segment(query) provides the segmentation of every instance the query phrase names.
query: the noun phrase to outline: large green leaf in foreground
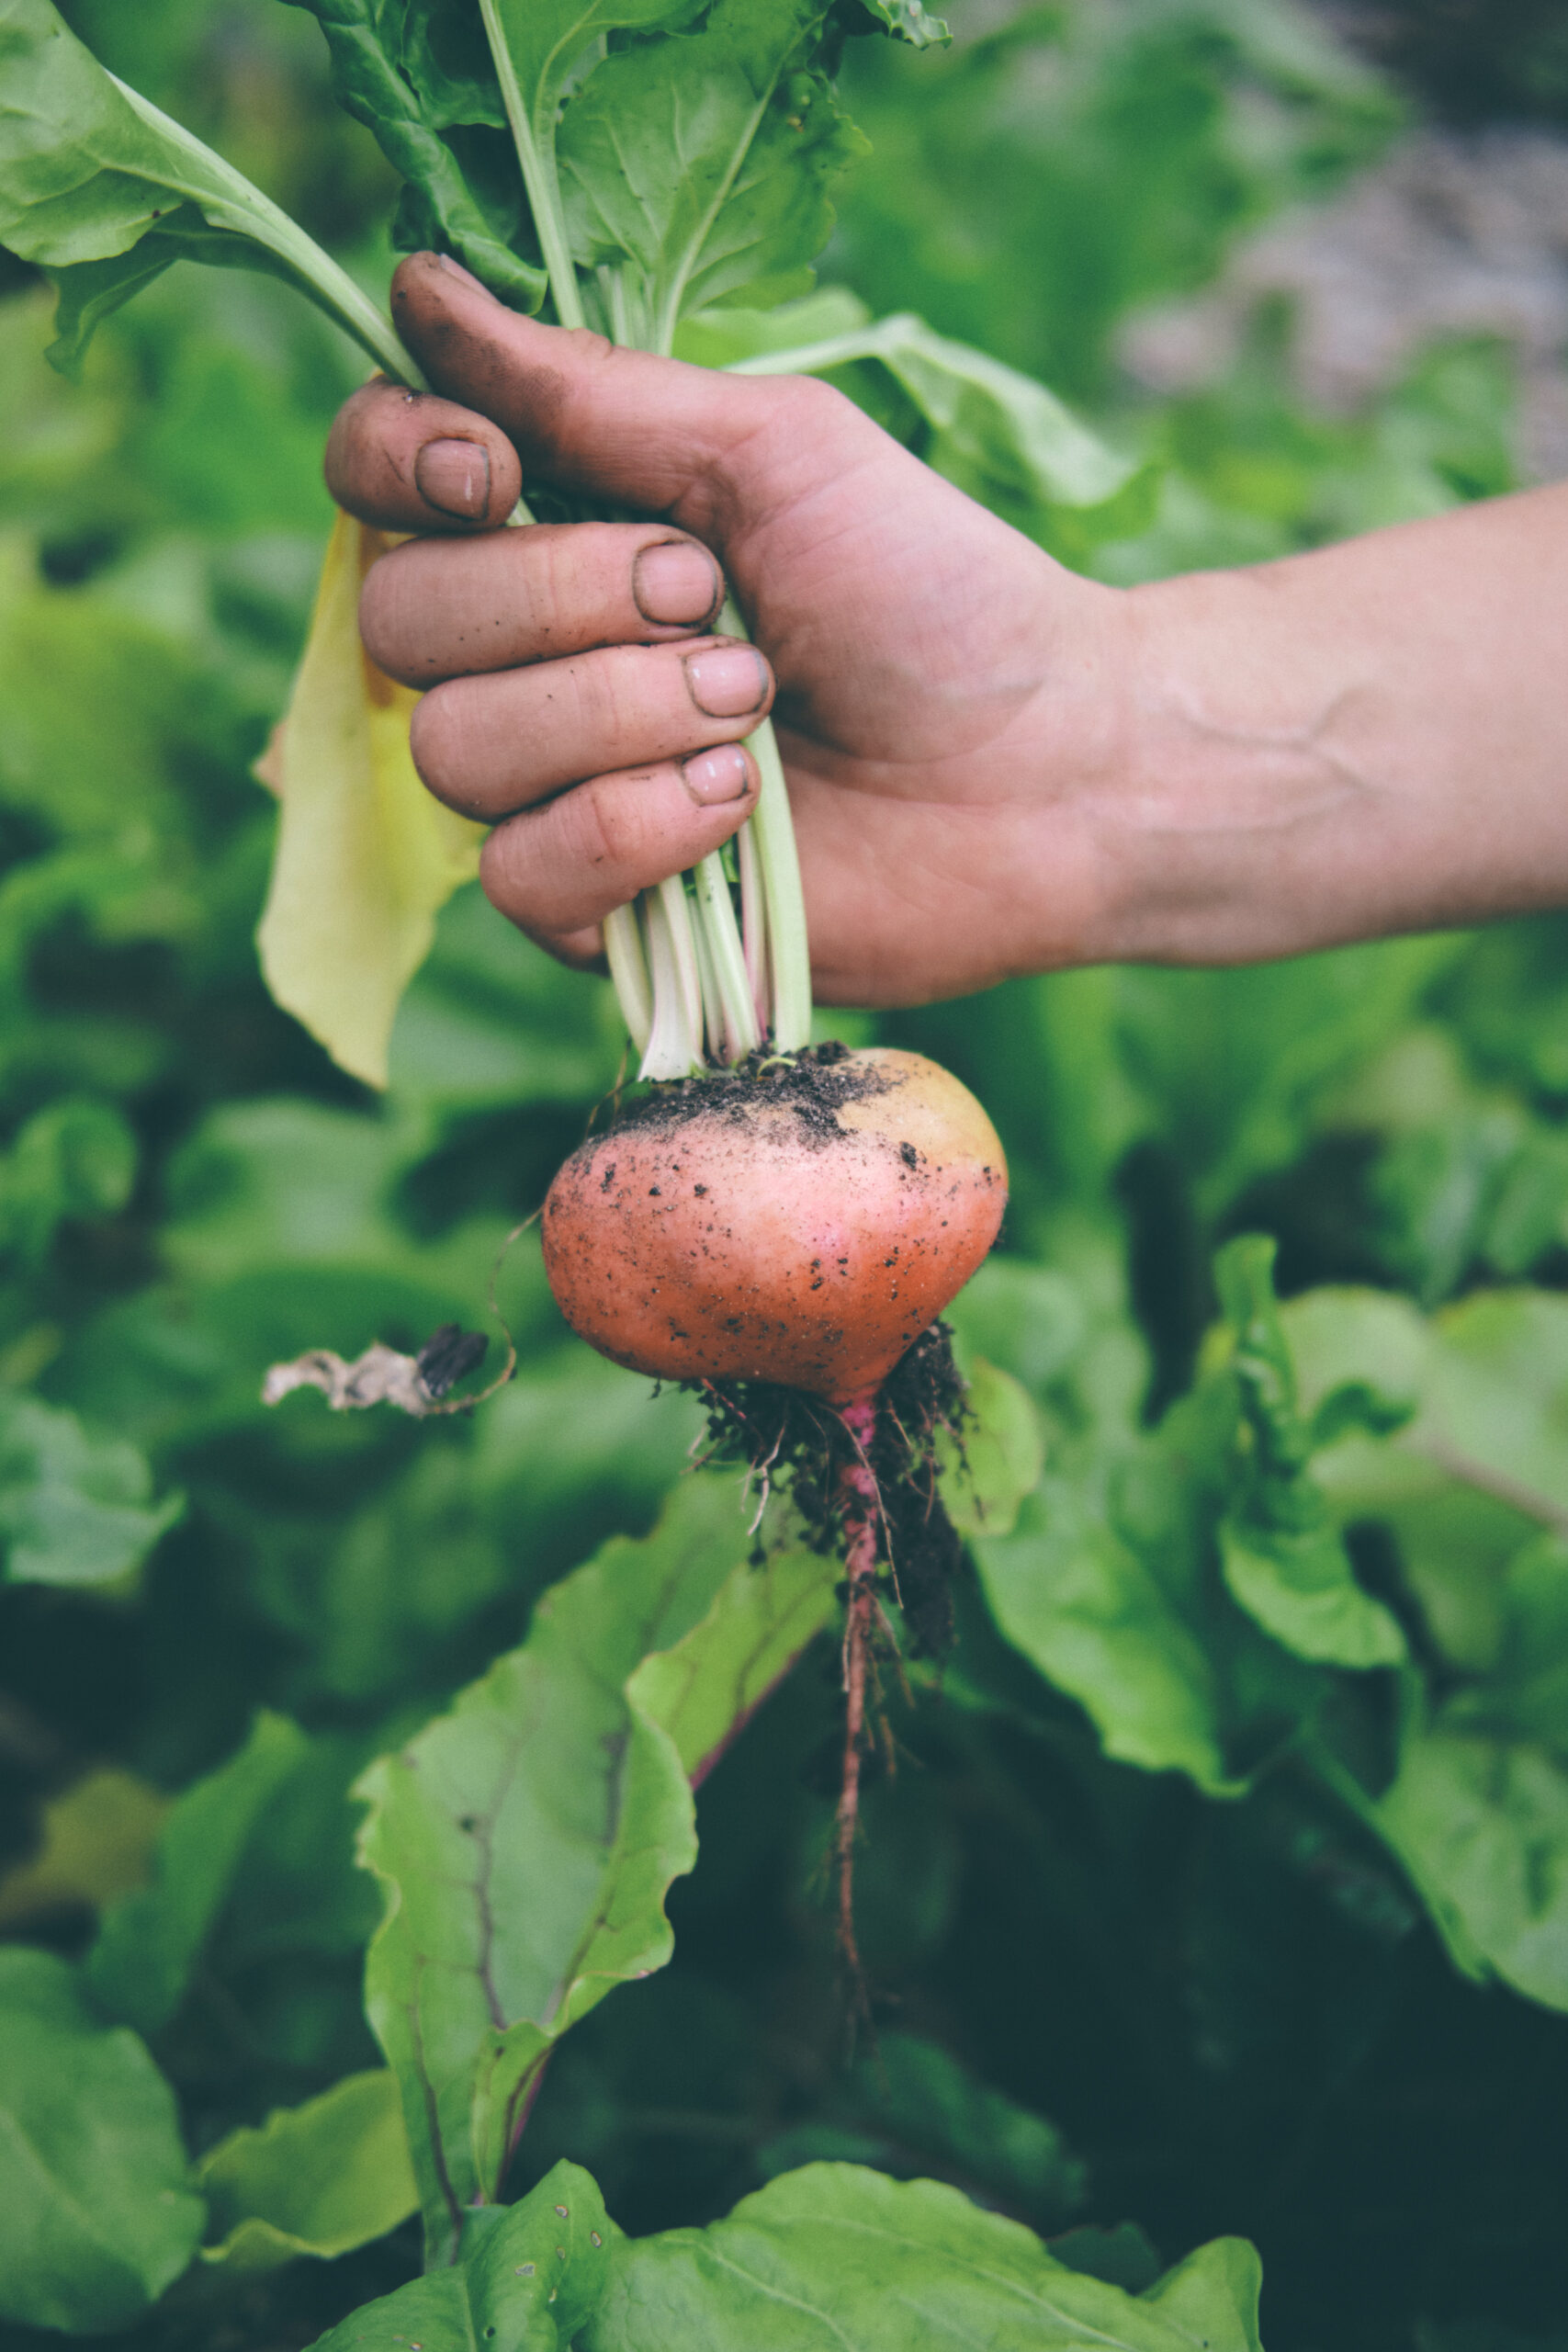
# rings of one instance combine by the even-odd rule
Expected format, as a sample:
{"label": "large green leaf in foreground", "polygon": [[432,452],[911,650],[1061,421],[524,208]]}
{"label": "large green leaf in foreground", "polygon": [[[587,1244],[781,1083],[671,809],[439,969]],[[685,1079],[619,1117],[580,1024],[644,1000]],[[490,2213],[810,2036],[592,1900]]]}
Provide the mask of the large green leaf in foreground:
{"label": "large green leaf in foreground", "polygon": [[551,2352],[570,2341],[585,2352],[1258,2352],[1259,2261],[1250,2245],[1230,2238],[1204,2246],[1140,2297],[1063,2266],[1023,2225],[978,2208],[956,2189],[927,2179],[902,2183],[855,2165],[818,2164],[781,2177],[707,2229],[678,2229],[634,2241],[614,2229],[588,2175],[561,2162],[518,2207],[477,2217],[482,2234],[465,2241],[465,2259],[356,2313],[322,2340],[316,2352],[385,2352],[412,2342],[426,2352],[480,2352],[491,2341],[514,2352]]}
{"label": "large green leaf in foreground", "polygon": [[641,2241],[616,2241],[608,2295],[582,2337],[583,2352],[667,2352],[675,2346],[719,2352],[1258,2352],[1258,2260],[1249,2246],[1225,2240],[1204,2248],[1141,2299],[1062,2267],[1022,2225],[976,2208],[957,2190],[928,2180],[901,2183],[857,2166],[821,2164],[780,2177],[706,2230],[675,2230]]}
{"label": "large green leaf in foreground", "polygon": [[466,2243],[467,2261],[434,2272],[350,2316],[319,2342],[318,2352],[565,2352],[602,2299],[607,2278],[613,2230],[592,2178],[575,2165],[562,2161],[517,2206],[483,2211],[470,2225],[481,2233]]}
{"label": "large green leaf in foreground", "polygon": [[789,1555],[752,1570],[738,1480],[698,1476],[680,1487],[656,1533],[639,1543],[617,1538],[539,1602],[530,1636],[397,1755],[380,1759],[360,1783],[370,1804],[360,1855],[386,1883],[388,1913],[370,1950],[366,1996],[371,2022],[400,2079],[433,2258],[449,2257],[467,2206],[498,2197],[511,2148],[554,2042],[615,1984],[661,1967],[672,1949],[663,1906],[668,1888],[696,1859],[689,1774],[704,1768],[832,1610],[833,1564]]}
{"label": "large green leaf in foreground", "polygon": [[201,2233],[204,2207],[187,2186],[173,2093],[134,2033],[104,2024],[83,1996],[75,1972],[52,1954],[17,1947],[0,1953],[0,2318],[88,2334],[127,2325],[185,2269]]}

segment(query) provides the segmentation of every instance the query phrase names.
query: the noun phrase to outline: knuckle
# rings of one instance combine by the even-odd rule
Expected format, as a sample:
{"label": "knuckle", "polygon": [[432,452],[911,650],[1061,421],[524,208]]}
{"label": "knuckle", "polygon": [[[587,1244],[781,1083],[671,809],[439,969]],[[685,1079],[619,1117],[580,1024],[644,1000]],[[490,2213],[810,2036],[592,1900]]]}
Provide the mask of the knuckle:
{"label": "knuckle", "polygon": [[[628,350],[589,328],[571,329],[572,343],[579,353],[600,368],[624,372],[628,356]],[[634,351],[630,356],[637,358]]]}
{"label": "knuckle", "polygon": [[475,814],[470,778],[472,729],[463,680],[433,687],[415,706],[410,722],[410,753],[422,781],[436,797],[466,813]]}
{"label": "knuckle", "polygon": [[619,766],[646,748],[650,724],[657,725],[657,714],[649,690],[651,684],[642,649],[616,649],[571,664],[575,731],[585,746],[592,746],[591,764],[597,769]]}
{"label": "knuckle", "polygon": [[647,844],[647,826],[643,815],[643,795],[637,786],[596,777],[557,802],[563,846],[571,865],[585,876],[601,875],[607,883],[625,871],[641,866]]}
{"label": "knuckle", "polygon": [[777,379],[781,408],[786,406],[792,419],[820,427],[843,422],[846,418],[862,413],[841,390],[818,377],[800,375]]}

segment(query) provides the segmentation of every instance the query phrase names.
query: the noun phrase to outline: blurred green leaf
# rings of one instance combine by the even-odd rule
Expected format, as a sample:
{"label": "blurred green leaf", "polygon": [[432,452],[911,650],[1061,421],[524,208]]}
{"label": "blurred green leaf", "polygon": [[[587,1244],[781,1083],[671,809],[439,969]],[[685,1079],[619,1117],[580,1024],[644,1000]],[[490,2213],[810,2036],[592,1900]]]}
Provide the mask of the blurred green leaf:
{"label": "blurred green leaf", "polygon": [[1117,1015],[1126,1065],[1153,1113],[1156,1131],[1172,1140],[1192,1174],[1199,1204],[1212,1214],[1257,1175],[1290,1161],[1303,1148],[1317,1106],[1413,1009],[1421,992],[1459,956],[1461,942],[1440,934],[1269,965],[1244,973],[1131,969],[1117,976]]}
{"label": "blurred green leaf", "polygon": [[1218,1676],[1203,1642],[1151,1572],[1090,1499],[1066,1480],[1047,1476],[1023,1505],[1010,1536],[979,1538],[974,1545],[987,1603],[1003,1635],[1051,1681],[1077,1700],[1096,1724],[1109,1755],[1152,1770],[1180,1769],[1213,1794],[1235,1794],[1236,1784],[1222,1752]]}
{"label": "blurred green leaf", "polygon": [[1383,144],[1400,121],[1400,101],[1312,18],[1267,0],[1197,0],[1187,6],[1129,11],[1041,5],[958,15],[956,42],[945,56],[913,56],[882,44],[855,45],[845,62],[847,103],[874,146],[845,198],[834,266],[879,312],[908,309],[1080,400],[1105,390],[1113,325],[1132,306],[1208,282],[1236,236],[1281,202],[1325,191]]}
{"label": "blurred green leaf", "polygon": [[0,1390],[0,1537],[6,1544],[6,1571],[11,1580],[62,1585],[107,1583],[136,1566],[181,1514],[185,1503],[177,1494],[152,1504],[152,1474],[144,1456],[125,1440],[91,1437],[73,1412],[45,1405],[30,1396]]}
{"label": "blurred green leaf", "polygon": [[[1234,1596],[1269,1634],[1303,1657],[1358,1669],[1396,1664],[1405,1656],[1404,1637],[1391,1612],[1359,1586],[1325,1495],[1310,1473],[1314,1433],[1297,1410],[1294,1371],[1271,1285],[1275,1244],[1260,1237],[1242,1237],[1227,1245],[1216,1261],[1216,1280],[1234,1338],[1232,1365],[1241,1397],[1237,1492],[1221,1526],[1220,1542],[1225,1578]],[[1340,1386],[1319,1405],[1317,1420],[1346,1425],[1342,1406],[1386,1430],[1389,1423],[1364,1382]]]}
{"label": "blurred green leaf", "polygon": [[303,1755],[304,1736],[294,1724],[276,1715],[261,1713],[239,1754],[181,1794],[158,1837],[151,1883],[107,1907],[85,1964],[85,1980],[102,2008],[150,2033],[167,2024],[175,2013],[233,1880],[246,1844],[276,1792]]}
{"label": "blurred green leaf", "polygon": [[[939,2171],[972,2191],[997,2198],[1043,2227],[1058,2227],[1081,2207],[1088,2195],[1087,2171],[1054,2125],[975,2075],[940,2044],[901,2032],[879,2035],[874,2055],[863,2058],[829,2113],[833,2120],[788,2132],[761,2150],[759,2160],[769,2177],[813,2160],[843,2155],[901,2177]],[[830,2149],[829,2139],[846,2140],[846,2123],[859,2138],[859,2149]]]}
{"label": "blurred green leaf", "polygon": [[1460,1720],[1411,1729],[1402,1747],[1397,1778],[1375,1806],[1372,1818],[1405,1865],[1458,1964],[1477,1976],[1490,1970],[1530,1997],[1556,2009],[1568,2009],[1568,1764],[1536,1742],[1500,1739],[1467,1730]]}
{"label": "blurred green leaf", "polygon": [[38,1849],[31,1858],[0,1876],[0,1929],[7,1930],[65,1907],[85,1905],[95,1908],[145,1883],[158,1831],[168,1810],[168,1801],[144,1780],[113,1767],[89,1772],[43,1806]]}
{"label": "blurred green leaf", "polygon": [[329,2259],[384,2234],[418,2209],[418,2192],[410,2163],[398,2086],[389,2071],[374,2070],[344,2078],[329,2091],[298,2108],[276,2110],[259,2129],[237,2131],[206,2154],[196,2168],[195,2180],[209,2202],[209,2231],[220,2241],[202,2247],[203,2260],[241,2271],[269,2269],[301,2255]]}
{"label": "blurred green leaf", "polygon": [[577,1104],[606,1095],[614,1087],[625,1039],[610,985],[565,969],[505,922],[475,885],[458,890],[437,917],[434,944],[399,1008],[390,1050],[391,1080],[398,1100],[446,1115],[552,1101]]}
{"label": "blurred green leaf", "polygon": [[133,2032],[104,2024],[80,1989],[76,1973],[51,1953],[15,1948],[0,1951],[0,2316],[32,2325],[95,2335],[130,2324],[187,2266],[201,2233],[204,2205],[187,2186],[173,2093]]}
{"label": "blurred green leaf", "polygon": [[1022,1499],[1036,1486],[1044,1464],[1044,1444],[1037,1412],[1022,1385],[979,1356],[966,1370],[968,1419],[958,1440],[944,1436],[940,1450],[943,1500],[954,1526],[962,1534],[1004,1536],[1013,1529]]}
{"label": "blurred green leaf", "polygon": [[45,1256],[59,1225],[64,1220],[109,1216],[126,1204],[135,1181],[138,1142],[124,1120],[111,1106],[87,1098],[66,1098],[33,1115],[0,1159],[0,1250],[14,1250],[26,1263],[36,1267]]}
{"label": "blurred green leaf", "polygon": [[294,1964],[304,1955],[330,1961],[358,1959],[378,1918],[374,1887],[355,1866],[354,1846],[359,1814],[350,1796],[351,1784],[378,1745],[379,1726],[348,1731],[324,1731],[299,1743],[293,1766],[277,1781],[253,1825],[208,1947],[210,1964],[223,1974],[254,1973],[274,1963]]}

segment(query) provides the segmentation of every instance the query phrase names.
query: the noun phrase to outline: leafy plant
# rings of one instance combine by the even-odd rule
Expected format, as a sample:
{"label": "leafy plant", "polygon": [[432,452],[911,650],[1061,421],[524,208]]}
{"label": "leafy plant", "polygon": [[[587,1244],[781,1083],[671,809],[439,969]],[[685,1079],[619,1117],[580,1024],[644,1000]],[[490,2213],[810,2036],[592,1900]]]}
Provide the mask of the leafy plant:
{"label": "leafy plant", "polygon": [[[1103,971],[934,1009],[863,1035],[939,1052],[985,1093],[1016,1173],[1008,1242],[957,1309],[958,1342],[984,1418],[951,1485],[977,1571],[942,1678],[917,1661],[894,1706],[897,1773],[869,1789],[857,1910],[890,2026],[849,2065],[820,1894],[837,1765],[831,1568],[783,1548],[754,1570],[735,1484],[685,1465],[688,1403],[611,1368],[558,1322],[528,1244],[502,1278],[521,1376],[472,1422],[266,1414],[259,1367],[321,1342],[406,1346],[471,1316],[503,1238],[613,1083],[620,1027],[609,989],[549,967],[459,888],[400,1010],[374,1104],[261,991],[252,950],[272,814],[249,780],[306,625],[329,523],[314,451],[358,365],[320,314],[262,272],[167,272],[54,385],[39,290],[12,295],[0,345],[6,2332],[69,2328],[161,2351],[223,2340],[760,2340],[784,2292],[843,2333],[903,2342],[1025,2313],[1023,2341],[1257,2342],[1255,2236],[1274,2352],[1548,2344],[1560,2330],[1552,2146],[1562,2086],[1562,923],[1396,944],[1244,975]],[[1445,351],[1362,419],[1304,416],[1276,340],[1115,458],[1014,366],[1039,363],[994,291],[965,314],[876,278],[919,248],[935,175],[888,193],[930,86],[954,138],[995,136],[931,56],[852,107],[879,135],[834,266],[879,302],[915,299],[941,331],[873,322],[847,293],[703,311],[681,346],[712,364],[765,365],[790,339],[931,459],[1051,545],[1112,577],[1259,552],[1503,486],[1506,383],[1495,354]],[[1085,18],[1021,30],[1008,71],[1048,71],[1111,171],[1173,85]],[[456,1866],[445,2131],[400,2050],[400,2091],[362,1997],[389,2009]],[[476,1979],[481,1801],[510,1709],[558,1737],[505,1792],[496,1895],[510,1908],[500,2018]],[[411,2167],[490,2185],[505,2101],[533,2096],[503,2193],[416,2278]],[[1183,185],[1205,243],[1143,246],[1114,300],[1218,251],[1236,217],[1195,170]],[[1207,126],[1188,153],[1242,143],[1231,49],[1186,51]],[[508,136],[498,119],[437,133],[487,195]],[[609,1834],[604,1736],[624,1742],[641,1856]],[[1105,224],[1058,207],[1050,250],[1068,275]],[[1026,223],[1042,164],[1021,150],[995,250]]]}

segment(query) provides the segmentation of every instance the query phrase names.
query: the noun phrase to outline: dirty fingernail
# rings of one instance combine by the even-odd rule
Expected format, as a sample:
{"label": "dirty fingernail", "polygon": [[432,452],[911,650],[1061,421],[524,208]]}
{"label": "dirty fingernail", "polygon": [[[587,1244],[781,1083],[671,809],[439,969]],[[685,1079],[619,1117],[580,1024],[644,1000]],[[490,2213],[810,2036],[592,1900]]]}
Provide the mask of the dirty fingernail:
{"label": "dirty fingernail", "polygon": [[759,653],[748,645],[725,645],[686,658],[684,664],[690,694],[698,709],[709,717],[736,718],[759,708],[768,694],[768,673]]}
{"label": "dirty fingernail", "polygon": [[488,293],[481,281],[471,272],[449,254],[437,254],[437,266],[446,273],[458,278],[482,293]]}
{"label": "dirty fingernail", "polygon": [[705,807],[744,798],[750,786],[750,765],[746,754],[739,745],[726,745],[691,756],[682,763],[682,775],[694,800]]}
{"label": "dirty fingernail", "polygon": [[720,584],[716,566],[706,549],[690,541],[660,543],[639,551],[633,567],[633,595],[638,610],[649,623],[668,626],[691,625],[706,619],[717,605]]}
{"label": "dirty fingernail", "polygon": [[488,452],[481,444],[457,439],[440,439],[424,444],[416,456],[414,469],[416,483],[426,503],[442,513],[460,519],[473,519],[484,514],[490,496],[490,464]]}

